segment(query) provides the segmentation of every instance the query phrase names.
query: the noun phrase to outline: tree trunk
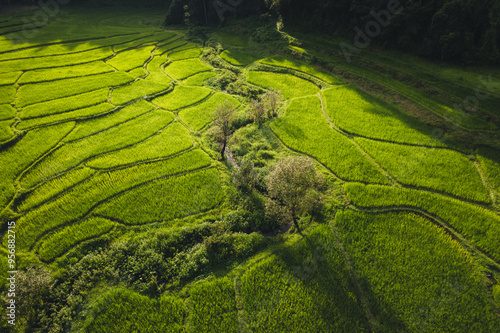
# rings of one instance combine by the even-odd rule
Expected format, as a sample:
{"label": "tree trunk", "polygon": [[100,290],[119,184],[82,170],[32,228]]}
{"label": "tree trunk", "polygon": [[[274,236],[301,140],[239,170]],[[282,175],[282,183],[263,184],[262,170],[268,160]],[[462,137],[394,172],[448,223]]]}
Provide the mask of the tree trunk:
{"label": "tree trunk", "polygon": [[222,142],[222,147],[220,152],[222,160],[226,159],[225,158],[225,155],[224,155],[226,147],[226,140],[224,140],[223,144]]}
{"label": "tree trunk", "polygon": [[302,235],[301,230],[298,223],[296,215],[293,212],[292,214],[292,219],[295,226],[298,231],[299,234]]}

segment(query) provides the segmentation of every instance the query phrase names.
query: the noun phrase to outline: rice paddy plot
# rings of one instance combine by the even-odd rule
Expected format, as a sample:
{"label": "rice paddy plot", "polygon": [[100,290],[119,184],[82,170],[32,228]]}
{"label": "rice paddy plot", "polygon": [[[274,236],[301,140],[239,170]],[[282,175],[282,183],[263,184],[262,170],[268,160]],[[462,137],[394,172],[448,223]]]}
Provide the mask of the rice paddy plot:
{"label": "rice paddy plot", "polygon": [[246,315],[246,321],[251,332],[370,332],[369,324],[362,307],[361,302],[357,295],[356,287],[351,275],[345,264],[342,254],[331,235],[331,231],[326,225],[317,228],[308,235],[307,239],[293,246],[286,247],[278,254],[265,259],[247,269],[241,278],[241,294]]}
{"label": "rice paddy plot", "polygon": [[13,85],[23,73],[22,71],[12,71],[14,72],[0,73],[0,86],[3,85]]}
{"label": "rice paddy plot", "polygon": [[349,198],[354,205],[365,208],[378,208],[407,207],[419,209],[439,218],[450,227],[467,238],[472,243],[488,253],[498,260],[500,259],[500,217],[493,212],[484,208],[441,195],[412,189],[406,189],[384,186],[355,184],[354,183],[344,185]]}
{"label": "rice paddy plot", "polygon": [[295,76],[288,74],[282,74],[270,72],[252,71],[247,73],[247,81],[258,86],[268,89],[272,89],[280,91],[285,99],[310,95],[313,95],[320,91],[320,90],[315,84]]}
{"label": "rice paddy plot", "polygon": [[16,116],[17,112],[10,104],[0,104],[0,120],[5,120],[14,118]]}
{"label": "rice paddy plot", "polygon": [[115,52],[120,52],[124,50],[131,49],[146,45],[156,44],[160,41],[170,40],[176,33],[170,32],[159,32],[153,35],[146,33],[142,37],[132,41],[126,43],[115,45],[114,48]]}
{"label": "rice paddy plot", "polygon": [[179,116],[182,121],[193,129],[197,131],[201,130],[205,126],[212,121],[212,114],[215,109],[221,104],[227,101],[236,108],[240,105],[240,102],[230,95],[223,93],[216,93],[211,96],[205,101],[194,106],[183,109],[179,112]]}
{"label": "rice paddy plot", "polygon": [[295,150],[302,152],[315,158],[334,172],[339,177],[346,180],[354,180],[370,183],[387,183],[387,179],[383,175],[347,138],[333,130],[323,116],[319,99],[315,96],[292,99],[283,116],[278,118],[271,123],[271,128],[276,135],[289,147]]}
{"label": "rice paddy plot", "polygon": [[291,69],[299,71],[308,74],[317,78],[329,84],[340,84],[344,82],[327,71],[319,69],[313,66],[301,61],[280,56],[274,56],[274,57],[263,59],[258,62],[268,65],[282,67]]}
{"label": "rice paddy plot", "polygon": [[147,68],[149,74],[146,78],[146,80],[151,81],[162,84],[169,84],[171,81],[170,77],[166,75],[163,71],[163,66],[168,60],[167,56],[156,56],[148,63]]}
{"label": "rice paddy plot", "polygon": [[0,86],[0,104],[9,104],[14,102],[14,97],[15,99],[17,87],[15,86]]}
{"label": "rice paddy plot", "polygon": [[97,299],[85,321],[84,327],[82,332],[87,333],[112,333],[135,332],[139,326],[141,333],[153,333],[162,332],[177,333],[186,332],[183,326],[184,310],[184,304],[182,299],[169,296],[163,296],[157,299],[152,299],[130,290],[118,288],[114,288],[104,293]]}
{"label": "rice paddy plot", "polygon": [[172,50],[175,50],[185,45],[187,45],[187,43],[185,40],[181,39],[182,40],[178,40],[162,45],[160,43],[155,51],[155,54],[160,55],[166,54],[168,52]]}
{"label": "rice paddy plot", "polygon": [[[74,187],[69,188],[63,195],[56,198],[39,207],[30,210],[17,221],[16,228],[20,236],[19,242],[15,243],[19,246],[19,251],[26,251],[43,235],[47,232],[81,218],[97,205],[104,202],[110,198],[145,183],[182,172],[186,172],[211,165],[211,158],[201,150],[197,149],[168,160],[141,164],[122,169],[97,174]],[[216,184],[206,183],[205,186],[220,186]],[[188,193],[190,198],[192,193]],[[172,193],[168,191],[164,193]]]}
{"label": "rice paddy plot", "polygon": [[220,55],[220,57],[229,63],[236,66],[246,66],[258,60],[259,59],[257,56],[247,52],[236,50],[224,50]]}
{"label": "rice paddy plot", "polygon": [[47,116],[34,118],[23,120],[17,124],[16,128],[20,130],[24,130],[47,125],[50,124],[58,123],[67,121],[78,120],[95,117],[103,115],[115,108],[115,106],[107,103],[100,104],[72,111],[65,112]]}
{"label": "rice paddy plot", "polygon": [[17,207],[17,211],[24,212],[32,208],[41,204],[60,194],[96,173],[96,171],[86,167],[72,169],[68,172],[63,174],[44,183],[23,195],[23,199]]}
{"label": "rice paddy plot", "polygon": [[105,87],[116,86],[124,84],[133,81],[133,77],[123,72],[111,72],[113,73],[100,74],[78,78],[67,79],[49,82],[22,85],[18,90],[17,105],[18,107],[22,107],[33,104],[71,96],[101,89]]}
{"label": "rice paddy plot", "polygon": [[167,110],[174,111],[197,103],[204,99],[210,95],[212,91],[209,89],[201,87],[189,87],[181,86],[177,85],[172,92],[154,99],[152,103],[161,107]]}
{"label": "rice paddy plot", "polygon": [[122,71],[126,71],[131,70],[137,67],[143,66],[146,61],[152,56],[151,52],[154,50],[155,46],[147,46],[142,48],[134,49],[130,50],[119,53],[114,57],[106,62],[109,65]]}
{"label": "rice paddy plot", "polygon": [[191,76],[183,80],[183,84],[187,86],[203,86],[204,82],[208,79],[216,76],[216,74],[215,73],[210,71],[211,72],[204,72],[197,74]]}
{"label": "rice paddy plot", "polygon": [[169,85],[165,85],[142,79],[138,79],[138,80],[128,85],[120,87],[113,89],[111,97],[111,102],[116,105],[121,105],[129,102],[135,99],[142,98],[147,98],[152,95],[167,91],[170,87]]}
{"label": "rice paddy plot", "polygon": [[480,162],[483,169],[489,181],[494,187],[498,191],[500,192],[500,152],[494,149],[485,147],[482,147],[477,150],[477,157]]}
{"label": "rice paddy plot", "polygon": [[13,184],[14,179],[24,170],[28,167],[47,151],[56,145],[73,127],[73,122],[64,124],[37,129],[30,131],[18,142],[15,145],[0,151],[0,182],[0,207],[4,207],[16,192]]}
{"label": "rice paddy plot", "polygon": [[92,160],[87,163],[88,166],[101,169],[136,163],[140,161],[144,161],[167,157],[192,147],[193,143],[188,130],[182,124],[175,122],[170,125],[158,134],[132,147],[120,150],[103,155]]}
{"label": "rice paddy plot", "polygon": [[189,49],[182,50],[178,51],[176,50],[173,52],[168,54],[168,56],[171,60],[175,61],[188,59],[197,58],[201,55],[203,49],[199,48],[191,48]]}
{"label": "rice paddy plot", "polygon": [[115,225],[115,224],[108,220],[103,218],[90,218],[77,223],[67,226],[43,239],[40,246],[37,250],[40,259],[47,262],[59,257],[69,251],[73,247],[86,240],[97,237],[110,231]]}
{"label": "rice paddy plot", "polygon": [[[174,53],[190,50],[198,47],[200,46],[194,43],[187,43],[183,45],[178,47],[171,51],[166,53],[169,56]],[[181,59],[176,59],[179,60]]]}
{"label": "rice paddy plot", "polygon": [[108,201],[96,209],[95,213],[101,216],[117,219],[129,225],[134,225],[166,221],[199,213],[215,208],[221,202],[223,193],[217,169],[211,168],[175,177],[162,179],[148,184],[144,186],[138,187]]}
{"label": "rice paddy plot", "polygon": [[488,191],[483,184],[480,175],[472,162],[465,156],[455,151],[444,149],[419,147],[381,142],[359,138],[354,139],[386,170],[398,181],[406,185],[436,190],[466,199],[480,202],[489,203],[490,199]]}
{"label": "rice paddy plot", "polygon": [[4,61],[1,62],[0,73],[10,72],[22,70],[23,71],[46,68],[53,68],[56,63],[57,67],[81,64],[105,59],[113,55],[113,52],[110,47],[96,49],[67,55],[54,55],[37,58],[33,58],[28,61],[25,59],[16,59]]}
{"label": "rice paddy plot", "polygon": [[380,326],[380,332],[443,332],[452,330],[458,332],[490,332],[500,325],[500,320],[486,290],[486,284],[477,274],[474,265],[455,241],[424,218],[411,214],[399,213],[377,214],[378,215],[349,211],[337,212],[336,223],[344,243],[369,302],[370,307]]}
{"label": "rice paddy plot", "polygon": [[177,80],[181,80],[186,78],[190,76],[202,72],[209,71],[213,68],[203,63],[198,59],[188,59],[186,60],[182,60],[173,62],[168,65],[164,68],[164,71],[173,78]]}
{"label": "rice paddy plot", "polygon": [[390,141],[420,145],[439,146],[444,146],[444,144],[432,137],[431,129],[418,121],[417,119],[404,114],[382,103],[372,96],[363,94],[348,86],[340,86],[327,89],[322,91],[325,101],[327,113],[333,120],[338,127],[348,132],[366,137]]}
{"label": "rice paddy plot", "polygon": [[108,96],[109,88],[104,88],[86,93],[73,95],[68,97],[60,98],[45,102],[30,105],[25,107],[21,110],[20,117],[21,119],[25,119],[41,117],[64,113],[64,112],[76,110],[107,102]]}
{"label": "rice paddy plot", "polygon": [[164,111],[158,110],[141,116],[86,138],[68,143],[61,146],[36,164],[29,172],[22,177],[21,184],[26,188],[30,188],[40,182],[45,181],[56,175],[76,166],[90,158],[115,150],[131,146],[148,138],[173,121],[174,115]]}
{"label": "rice paddy plot", "polygon": [[79,122],[75,128],[65,139],[66,142],[77,140],[82,138],[99,132],[120,124],[154,110],[154,106],[147,102],[142,100],[140,100],[116,111],[106,116]]}
{"label": "rice paddy plot", "polygon": [[78,65],[66,66],[47,69],[33,70],[26,72],[18,81],[19,84],[36,83],[46,81],[51,81],[61,79],[72,78],[105,73],[114,72],[114,69],[110,66],[101,61],[97,61]]}
{"label": "rice paddy plot", "polygon": [[141,78],[147,75],[147,74],[146,70],[142,67],[138,67],[136,68],[131,70],[127,72],[129,75],[136,79],[139,78]]}
{"label": "rice paddy plot", "polygon": [[190,297],[193,307],[192,312],[191,325],[195,332],[238,332],[238,320],[236,308],[235,293],[232,281],[228,278],[224,278],[216,280],[199,283],[190,289]]}
{"label": "rice paddy plot", "polygon": [[14,120],[12,119],[10,120],[4,120],[0,121],[0,142],[5,141],[13,137],[14,137],[14,133],[12,130],[11,126],[14,122]]}

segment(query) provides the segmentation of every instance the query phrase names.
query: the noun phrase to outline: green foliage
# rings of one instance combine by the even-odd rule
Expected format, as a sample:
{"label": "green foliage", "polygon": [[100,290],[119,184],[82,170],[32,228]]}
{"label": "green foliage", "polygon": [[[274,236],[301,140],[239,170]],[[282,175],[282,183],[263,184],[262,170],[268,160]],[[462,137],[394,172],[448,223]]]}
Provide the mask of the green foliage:
{"label": "green foliage", "polygon": [[197,58],[201,55],[202,51],[202,49],[198,48],[192,48],[188,49],[180,50],[181,51],[176,50],[173,52],[168,54],[168,58],[169,58],[174,61],[189,59],[193,58]]}
{"label": "green foliage", "polygon": [[37,183],[42,182],[69,169],[77,166],[86,160],[97,155],[127,147],[140,142],[146,139],[173,121],[174,117],[171,113],[159,110],[157,110],[113,127],[86,138],[76,141],[71,142],[61,146],[43,159],[32,168],[22,177],[21,182],[25,188],[29,188]]}
{"label": "green foliage", "polygon": [[[19,250],[25,250],[35,243],[38,238],[46,232],[82,217],[98,204],[104,202],[109,198],[138,186],[166,176],[198,169],[210,165],[211,160],[205,153],[199,150],[195,150],[168,160],[147,164],[142,164],[123,169],[97,174],[74,187],[68,189],[63,196],[58,197],[42,206],[29,211],[18,220],[16,227],[19,233],[23,235],[18,241]],[[210,186],[210,184],[199,184],[203,186]],[[211,185],[218,188],[218,183]]]}
{"label": "green foliage", "polygon": [[108,87],[86,93],[73,95],[68,97],[56,99],[50,101],[27,106],[23,108],[20,114],[21,119],[31,118],[51,115],[84,108],[107,102],[109,89]]}
{"label": "green foliage", "polygon": [[490,210],[454,199],[437,194],[410,189],[404,189],[392,187],[372,185],[365,186],[360,184],[346,184],[345,188],[349,198],[355,206],[364,207],[413,207],[424,211],[443,220],[448,225],[468,239],[472,243],[489,253],[496,258],[500,258],[500,217]]}
{"label": "green foliage", "polygon": [[118,105],[125,104],[135,99],[142,98],[146,98],[150,95],[154,95],[167,90],[169,86],[149,81],[148,80],[138,79],[138,80],[128,85],[113,89],[112,93],[111,100],[113,104]]}
{"label": "green foliage", "polygon": [[73,111],[69,111],[47,116],[45,117],[24,119],[15,127],[20,130],[29,129],[36,127],[43,126],[60,122],[75,120],[79,120],[103,115],[108,113],[116,107],[108,103],[100,104],[84,108]]}
{"label": "green foliage", "polygon": [[139,224],[166,221],[176,218],[180,218],[212,209],[220,203],[222,191],[218,173],[216,169],[209,169],[177,177],[162,179],[132,190],[107,202],[97,209],[96,213],[108,217],[113,217],[127,224]]}
{"label": "green foliage", "polygon": [[65,191],[71,187],[92,176],[96,171],[86,167],[82,167],[73,169],[61,175],[46,182],[24,195],[22,202],[17,207],[19,211],[27,211],[35,207]]}
{"label": "green foliage", "polygon": [[206,81],[206,80],[211,78],[217,75],[213,72],[201,72],[203,73],[196,74],[189,77],[183,81],[183,84],[187,86],[203,86]]}
{"label": "green foliage", "polygon": [[177,80],[181,80],[186,78],[190,76],[201,72],[210,71],[212,68],[208,66],[203,63],[198,59],[188,59],[186,60],[182,60],[173,62],[168,65],[164,69],[166,73],[172,77]]}
{"label": "green foliage", "polygon": [[94,333],[103,333],[142,332],[146,333],[163,332],[185,332],[182,322],[184,315],[184,305],[181,299],[168,296],[164,296],[158,299],[151,299],[147,297],[130,290],[121,288],[113,288],[101,295],[93,305],[90,315],[86,320],[83,332]]}
{"label": "green foliage", "polygon": [[16,116],[17,111],[9,104],[0,104],[0,120],[3,120],[10,119]]}
{"label": "green foliage", "polygon": [[238,66],[246,66],[258,60],[258,57],[250,53],[242,51],[234,50],[224,50],[220,55],[221,58],[233,65]]}
{"label": "green foliage", "polygon": [[420,145],[443,146],[441,142],[432,137],[431,130],[416,119],[385,105],[380,101],[369,95],[363,94],[348,86],[340,86],[327,89],[322,91],[326,106],[326,111],[338,127],[348,132],[371,138],[395,142],[407,143]]}
{"label": "green foliage", "polygon": [[17,102],[17,106],[22,107],[32,104],[58,99],[97,90],[106,87],[124,84],[133,81],[133,78],[129,75],[122,72],[111,72],[113,73],[99,74],[93,76],[61,80],[50,82],[23,85],[18,89]]}
{"label": "green foliage", "polygon": [[487,190],[484,186],[477,170],[474,165],[467,157],[453,150],[408,146],[375,141],[357,138],[357,142],[385,169],[399,181],[404,184],[446,192],[465,199],[488,203],[490,198]]}
{"label": "green foliage", "polygon": [[145,161],[163,158],[176,154],[193,146],[193,143],[188,130],[181,124],[176,122],[163,129],[160,133],[145,140],[132,147],[123,149],[100,156],[88,162],[87,165],[94,168],[111,168],[123,165],[132,164],[141,161]]}
{"label": "green foliage", "polygon": [[152,53],[156,46],[147,46],[141,48],[133,49],[121,52],[111,59],[107,61],[107,64],[121,71],[127,71],[139,67],[143,66],[146,61],[151,57]]}
{"label": "green foliage", "polygon": [[370,331],[368,323],[359,300],[354,282],[345,264],[341,251],[336,246],[330,231],[326,225],[317,228],[302,241],[294,246],[286,246],[282,252],[265,259],[247,269],[241,278],[241,293],[246,314],[246,321],[250,329],[255,332],[338,332],[345,331],[366,332]]}
{"label": "green foliage", "polygon": [[68,225],[43,239],[40,246],[37,251],[41,260],[46,261],[50,261],[64,254],[72,247],[86,240],[108,232],[116,225],[109,220],[102,218],[90,218],[77,223]]}
{"label": "green foliage", "polygon": [[174,90],[165,95],[156,98],[151,102],[167,110],[174,111],[197,103],[204,99],[211,94],[211,90],[201,87],[195,87],[175,86]]}
{"label": "green foliage", "polygon": [[193,305],[193,311],[191,320],[193,330],[196,332],[238,332],[238,324],[236,307],[235,294],[232,281],[228,278],[215,280],[204,282],[195,285],[190,291],[190,299]]}
{"label": "green foliage", "polygon": [[477,157],[489,180],[494,187],[500,192],[500,164],[499,151],[489,148],[484,147],[480,147],[477,151]]}
{"label": "green foliage", "polygon": [[274,56],[274,57],[263,59],[258,62],[268,65],[282,67],[291,69],[299,71],[313,76],[330,84],[336,84],[343,83],[340,79],[336,77],[332,74],[324,70],[322,70],[298,60],[287,58],[283,56]]}
{"label": "green foliage", "polygon": [[145,101],[138,101],[106,116],[89,120],[83,122],[79,122],[75,128],[64,140],[67,142],[75,140],[97,133],[126,122],[130,120],[153,110],[153,106]]}
{"label": "green foliage", "polygon": [[351,211],[337,212],[336,224],[339,229],[346,248],[350,255],[353,265],[368,299],[370,307],[383,332],[399,332],[403,331],[416,332],[442,332],[452,328],[457,331],[489,332],[500,324],[500,320],[485,291],[485,283],[476,275],[473,263],[464,255],[464,251],[451,237],[422,217],[406,213],[369,214]]}
{"label": "green foliage", "polygon": [[34,70],[24,73],[18,81],[19,84],[35,83],[40,82],[79,77],[112,72],[115,70],[101,61],[87,63],[71,66],[59,67],[44,69]]}
{"label": "green foliage", "polygon": [[16,87],[14,86],[0,86],[0,104],[9,104],[13,102],[16,95]]}
{"label": "green foliage", "polygon": [[277,119],[270,124],[271,128],[286,145],[295,150],[300,151],[313,157],[325,165],[341,178],[348,180],[358,180],[366,182],[379,183],[387,183],[385,177],[357,150],[356,146],[345,137],[333,130],[321,113],[321,108],[319,99],[314,96],[292,100],[286,110],[285,115]]}
{"label": "green foliage", "polygon": [[211,96],[205,101],[194,106],[183,109],[179,112],[179,116],[182,121],[195,130],[199,131],[214,119],[212,119],[212,114],[216,107],[228,100],[235,109],[240,105],[240,102],[230,95],[222,93],[216,93]]}
{"label": "green foliage", "polygon": [[[43,154],[54,146],[71,130],[74,125],[72,122],[64,124],[38,129],[29,132],[18,142],[15,145],[0,151],[0,181],[0,207],[4,207],[12,197],[15,192],[13,181],[20,173],[34,162]],[[45,138],[42,140],[39,138]]]}
{"label": "green foliage", "polygon": [[270,72],[264,72],[252,71],[247,73],[247,81],[258,86],[268,89],[272,88],[272,89],[281,91],[285,99],[289,99],[293,97],[297,97],[316,94],[320,90],[315,84],[295,76],[288,74],[281,74]]}

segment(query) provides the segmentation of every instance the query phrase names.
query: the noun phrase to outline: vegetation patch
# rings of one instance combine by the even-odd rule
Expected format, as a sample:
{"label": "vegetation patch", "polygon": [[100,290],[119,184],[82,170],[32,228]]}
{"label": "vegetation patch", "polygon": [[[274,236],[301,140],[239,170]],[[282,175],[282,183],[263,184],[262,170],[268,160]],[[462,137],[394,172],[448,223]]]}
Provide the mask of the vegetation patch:
{"label": "vegetation patch", "polygon": [[247,52],[235,50],[224,50],[220,55],[221,58],[233,65],[238,66],[246,66],[258,60],[259,59],[257,56]]}
{"label": "vegetation patch", "polygon": [[399,213],[377,214],[378,215],[347,211],[337,213],[336,224],[340,231],[345,245],[369,301],[369,305],[383,332],[420,331],[438,332],[448,330],[451,326],[459,332],[488,330],[500,325],[500,320],[495,309],[485,292],[485,283],[475,274],[473,264],[464,254],[458,244],[442,231],[423,218],[410,214]]}
{"label": "vegetation patch", "polygon": [[147,98],[152,95],[165,91],[169,88],[169,86],[141,79],[138,80],[128,85],[117,88],[113,90],[111,100],[113,104],[119,105],[127,103],[135,99],[142,98]]}
{"label": "vegetation patch", "polygon": [[369,208],[382,207],[388,208],[397,207],[405,207],[416,208],[422,210],[440,218],[448,225],[460,233],[473,243],[490,254],[498,260],[500,256],[500,217],[493,212],[484,208],[437,194],[410,189],[404,189],[393,187],[370,185],[366,186],[359,184],[346,184],[345,188],[349,198],[353,204],[359,207]]}
{"label": "vegetation patch", "polygon": [[168,60],[169,59],[165,56],[156,56],[148,63],[147,68],[149,74],[146,78],[146,80],[150,80],[154,82],[166,85],[170,83],[171,81],[170,77],[166,75],[163,71],[163,66]]}
{"label": "vegetation patch", "polygon": [[271,123],[271,128],[286,145],[293,149],[307,154],[312,156],[332,170],[338,176],[343,179],[377,183],[387,183],[386,179],[351,142],[347,138],[333,130],[321,113],[321,107],[319,99],[315,96],[311,96],[292,100],[286,110],[284,115]]}
{"label": "vegetation patch", "polygon": [[12,72],[0,73],[0,85],[13,85],[23,73],[22,71],[12,71]]}
{"label": "vegetation patch", "polygon": [[488,178],[489,182],[500,192],[500,151],[490,148],[482,147],[477,150],[477,157]]}
{"label": "vegetation patch", "polygon": [[5,120],[10,119],[16,116],[17,112],[10,104],[0,104],[0,120]]}
{"label": "vegetation patch", "polygon": [[183,109],[179,112],[179,116],[182,121],[195,130],[199,131],[205,126],[212,121],[212,114],[215,109],[221,104],[227,101],[236,108],[240,105],[240,102],[230,95],[223,93],[216,93],[211,96],[205,101],[194,106]]}
{"label": "vegetation patch", "polygon": [[17,87],[13,86],[0,86],[0,104],[8,104],[13,103],[14,99],[16,95]]}
{"label": "vegetation patch", "polygon": [[183,81],[183,84],[187,86],[203,86],[206,80],[210,78],[214,77],[217,75],[213,72],[201,72],[203,73],[196,74],[189,77]]}
{"label": "vegetation patch", "polygon": [[446,149],[416,147],[375,141],[359,138],[355,138],[358,143],[385,169],[397,180],[404,184],[436,190],[447,193],[470,200],[488,203],[490,199],[488,191],[483,184],[480,176],[474,164],[466,157],[458,152]]}
{"label": "vegetation patch", "polygon": [[164,129],[158,134],[132,147],[123,149],[103,155],[94,159],[87,163],[90,167],[97,168],[111,168],[122,165],[131,164],[140,161],[152,160],[169,156],[180,152],[194,146],[188,130],[182,124],[175,122]]}
{"label": "vegetation patch", "polygon": [[178,51],[176,50],[173,52],[168,54],[168,58],[169,58],[174,61],[196,58],[198,58],[201,54],[203,49],[199,48],[192,48],[183,50]]}
{"label": "vegetation patch", "polygon": [[126,71],[134,69],[134,68],[143,66],[146,61],[152,56],[152,52],[155,48],[155,46],[146,46],[148,47],[139,48],[121,52],[111,59],[107,61],[107,64],[122,71]]}
{"label": "vegetation patch", "polygon": [[26,72],[18,81],[19,84],[38,83],[36,82],[50,81],[62,79],[72,78],[85,76],[105,73],[114,72],[114,69],[101,61],[94,62],[78,65],[59,67],[47,69],[34,70]]}
{"label": "vegetation patch", "polygon": [[199,102],[211,94],[212,91],[209,89],[201,87],[195,87],[175,86],[174,90],[167,94],[154,99],[152,102],[153,103],[167,110],[173,111],[195,104]]}
{"label": "vegetation patch", "polygon": [[0,121],[0,142],[3,141],[5,141],[13,137],[14,136],[14,132],[12,130],[11,126],[14,122],[14,120],[2,120],[4,121]]}
{"label": "vegetation patch", "polygon": [[274,56],[274,57],[263,59],[258,62],[268,65],[282,67],[291,69],[299,71],[313,76],[329,84],[340,84],[344,82],[332,74],[324,70],[319,69],[313,66],[298,60],[292,59],[282,56]]}
{"label": "vegetation patch", "polygon": [[164,69],[166,73],[172,77],[177,80],[181,80],[198,73],[212,70],[212,68],[207,65],[203,63],[198,59],[188,59],[186,60],[182,60],[173,62],[168,65]]}
{"label": "vegetation patch", "polygon": [[273,89],[281,92],[286,100],[293,97],[297,97],[309,95],[313,95],[320,91],[319,89],[315,84],[295,76],[288,74],[283,74],[268,72],[251,71],[247,73],[247,81],[251,83],[267,89]]}

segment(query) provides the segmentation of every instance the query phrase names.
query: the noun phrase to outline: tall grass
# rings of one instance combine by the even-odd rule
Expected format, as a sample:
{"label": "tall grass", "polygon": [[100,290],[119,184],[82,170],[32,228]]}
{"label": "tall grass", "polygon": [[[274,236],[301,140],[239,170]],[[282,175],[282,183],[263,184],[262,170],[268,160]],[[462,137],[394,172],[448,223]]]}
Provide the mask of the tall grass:
{"label": "tall grass", "polygon": [[465,156],[453,150],[406,146],[357,138],[358,143],[385,169],[399,181],[404,184],[436,190],[451,194],[455,196],[471,200],[488,203],[490,199],[488,191],[483,184],[479,174],[473,163]]}
{"label": "tall grass", "polygon": [[193,146],[193,142],[187,129],[182,124],[175,122],[164,129],[158,134],[134,146],[106,154],[96,158],[86,164],[95,168],[110,168],[142,161],[151,160],[176,154]]}
{"label": "tall grass", "polygon": [[215,207],[220,203],[223,195],[218,172],[215,168],[199,171],[177,177],[159,180],[132,190],[108,201],[96,210],[96,213],[106,217],[111,217],[116,218],[125,223],[132,225],[166,221],[202,212]]}
{"label": "tall grass", "polygon": [[21,183],[25,188],[29,188],[38,183],[46,180],[53,176],[72,168],[92,157],[115,150],[127,147],[146,139],[173,121],[173,114],[162,111],[154,111],[154,112],[140,116],[125,123],[115,126],[84,139],[65,144],[54,151],[37,164],[22,177]]}
{"label": "tall grass", "polygon": [[289,99],[293,97],[297,97],[316,94],[320,90],[315,84],[295,76],[288,74],[281,74],[270,72],[251,71],[247,73],[247,81],[254,84],[262,87],[268,89],[272,88],[281,91],[285,99]]}
{"label": "tall grass", "polygon": [[190,290],[190,299],[193,305],[192,320],[192,327],[195,332],[238,332],[238,321],[236,308],[235,293],[231,278],[224,278],[197,284]]}
{"label": "tall grass", "polygon": [[467,332],[490,332],[500,325],[500,320],[486,290],[485,284],[475,270],[474,264],[464,254],[458,244],[442,231],[425,219],[415,215],[402,213],[368,214],[351,211],[337,212],[336,223],[368,300],[373,314],[379,323],[381,332],[442,332],[446,331]]}
{"label": "tall grass", "polygon": [[404,114],[378,100],[372,96],[358,92],[353,87],[347,86],[339,86],[321,91],[325,99],[326,111],[338,127],[348,132],[371,138],[380,139],[388,141],[415,144],[420,145],[443,146],[444,144],[433,138],[431,129],[420,122],[415,118]]}
{"label": "tall grass", "polygon": [[321,113],[321,108],[319,99],[315,96],[311,96],[292,100],[286,110],[285,114],[271,123],[271,128],[285,144],[293,149],[297,150],[312,156],[332,170],[337,175],[341,178],[347,180],[355,180],[372,183],[387,183],[386,178],[368,160],[347,138],[333,130]]}
{"label": "tall grass", "polygon": [[500,216],[484,208],[467,203],[437,194],[410,189],[405,189],[385,186],[354,184],[346,184],[345,188],[348,196],[354,205],[367,208],[376,207],[412,207],[417,208],[441,219],[449,226],[464,236],[472,243],[488,253],[498,260],[500,259]]}

